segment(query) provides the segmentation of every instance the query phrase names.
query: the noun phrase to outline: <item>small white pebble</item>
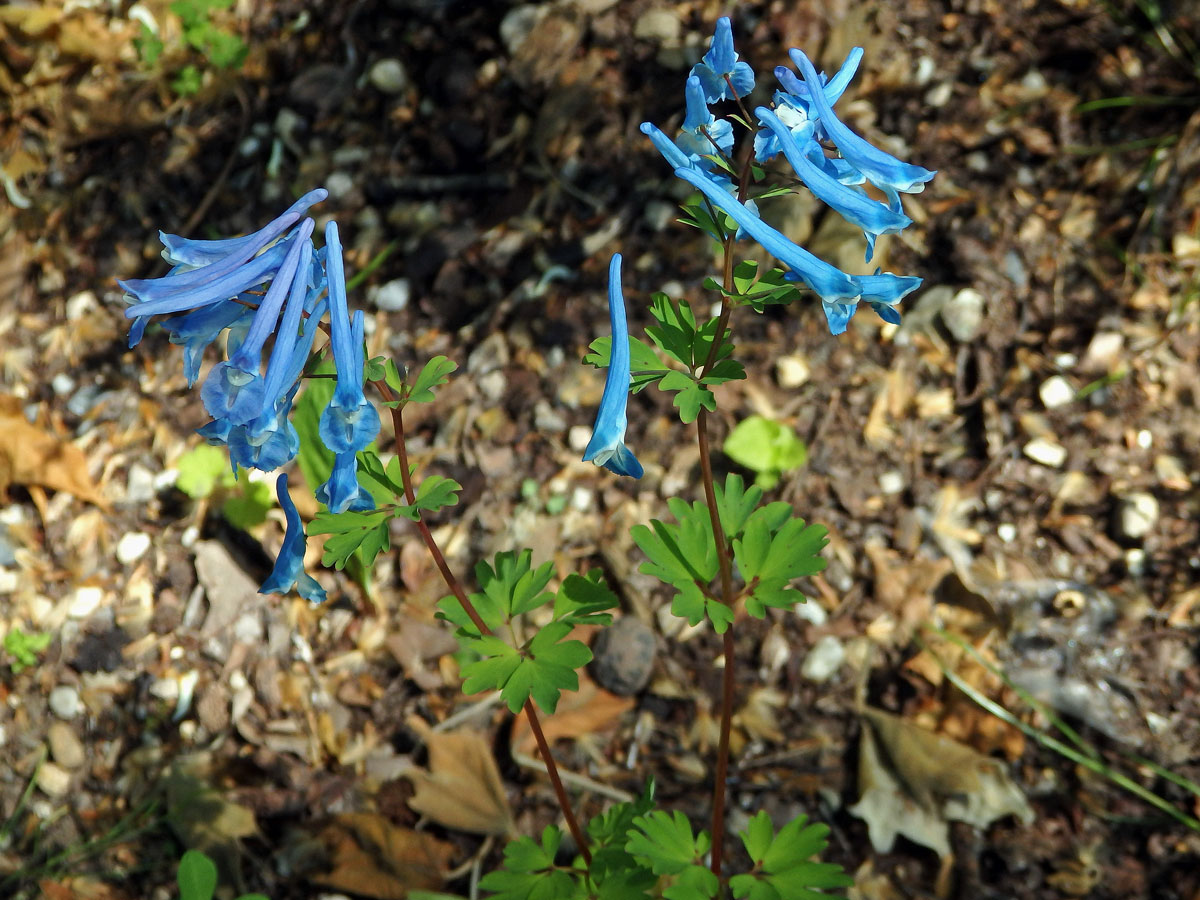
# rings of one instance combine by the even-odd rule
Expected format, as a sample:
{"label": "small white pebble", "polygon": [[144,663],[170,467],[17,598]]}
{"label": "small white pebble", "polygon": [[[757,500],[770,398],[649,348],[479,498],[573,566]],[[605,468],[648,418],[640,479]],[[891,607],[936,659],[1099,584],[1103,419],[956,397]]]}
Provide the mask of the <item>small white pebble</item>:
{"label": "small white pebble", "polygon": [[374,292],[373,301],[380,310],[395,312],[405,309],[409,302],[411,291],[410,282],[405,278],[398,278],[390,281],[381,286]]}
{"label": "small white pebble", "polygon": [[75,381],[67,373],[59,373],[52,378],[51,386],[56,395],[61,396],[67,395],[73,391],[75,387]]}
{"label": "small white pebble", "polygon": [[1054,409],[1068,404],[1075,399],[1075,391],[1068,380],[1060,375],[1055,375],[1043,382],[1039,390],[1039,394],[1043,403],[1047,409]]}
{"label": "small white pebble", "polygon": [[827,635],[818,640],[809,651],[804,660],[801,667],[801,674],[810,680],[819,683],[827,680],[838,670],[845,658],[845,650],[841,642],[835,636]]}
{"label": "small white pebble", "polygon": [[1121,537],[1132,540],[1139,540],[1147,536],[1153,529],[1159,516],[1160,507],[1156,498],[1147,492],[1134,492],[1121,498],[1118,508],[1118,529]]}
{"label": "small white pebble", "polygon": [[37,772],[37,786],[48,796],[58,798],[66,795],[70,790],[71,776],[66,770],[54,763],[48,761],[42,763]]}
{"label": "small white pebble", "polygon": [[1138,447],[1142,449],[1150,449],[1153,445],[1153,434],[1147,429],[1141,429],[1136,436],[1136,442]]}
{"label": "small white pebble", "polygon": [[573,490],[571,495],[570,504],[571,508],[581,512],[585,512],[592,507],[594,496],[594,492],[587,488],[582,486],[576,486]]}
{"label": "small white pebble", "polygon": [[799,603],[794,606],[794,612],[800,618],[814,625],[819,626],[824,625],[828,618],[828,615],[823,607],[814,600],[810,599],[805,602]]}
{"label": "small white pebble", "polygon": [[905,487],[905,480],[903,474],[897,470],[890,470],[881,474],[878,479],[880,490],[887,495],[894,495],[903,491]]}
{"label": "small white pebble", "polygon": [[50,693],[48,700],[49,708],[54,715],[64,720],[69,720],[78,716],[82,711],[83,707],[78,690],[74,687],[69,685],[61,685],[54,688]]}
{"label": "small white pebble", "polygon": [[1129,574],[1135,577],[1139,577],[1145,574],[1146,562],[1146,556],[1145,551],[1140,548],[1131,548],[1125,552],[1125,563]]}
{"label": "small white pebble", "polygon": [[1004,543],[1011,543],[1017,537],[1017,529],[1015,525],[1011,523],[1002,523],[997,526],[997,535]]}
{"label": "small white pebble", "polygon": [[99,586],[81,586],[75,590],[68,605],[68,615],[74,618],[87,618],[98,609],[104,597],[104,591]]}
{"label": "small white pebble", "polygon": [[580,425],[576,425],[571,427],[568,433],[568,442],[573,451],[581,453],[585,450],[591,438],[592,430],[590,426]]}
{"label": "small white pebble", "polygon": [[151,546],[151,538],[149,534],[142,532],[128,532],[119,539],[115,552],[117,560],[124,565],[131,564],[143,556]]}
{"label": "small white pebble", "polygon": [[375,88],[385,94],[397,94],[405,90],[409,84],[408,72],[402,62],[397,59],[391,58],[389,59],[380,59],[372,65],[368,73],[368,79]]}
{"label": "small white pebble", "polygon": [[1062,466],[1065,462],[1068,454],[1066,448],[1045,438],[1035,438],[1027,443],[1023,449],[1024,454],[1036,462],[1046,466],[1057,468]]}
{"label": "small white pebble", "polygon": [[778,358],[776,362],[776,376],[780,386],[786,389],[798,388],[809,380],[811,372],[809,364],[803,356],[791,355]]}

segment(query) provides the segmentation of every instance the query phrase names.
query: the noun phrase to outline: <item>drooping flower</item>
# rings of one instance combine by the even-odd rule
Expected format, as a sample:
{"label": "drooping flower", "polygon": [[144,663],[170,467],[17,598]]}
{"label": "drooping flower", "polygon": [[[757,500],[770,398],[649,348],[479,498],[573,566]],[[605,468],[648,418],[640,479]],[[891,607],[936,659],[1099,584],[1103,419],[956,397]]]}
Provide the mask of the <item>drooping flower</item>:
{"label": "drooping flower", "polygon": [[722,17],[717,20],[709,51],[691,70],[690,75],[698,78],[703,87],[705,98],[709,103],[727,99],[743,98],[749,95],[753,89],[755,80],[753,70],[748,63],[740,60],[734,48],[730,18]]}
{"label": "drooping flower", "polygon": [[627,404],[631,383],[631,357],[624,299],[621,284],[621,254],[613,254],[609,269],[608,299],[612,339],[609,365],[602,397],[592,435],[582,459],[604,467],[617,474],[640,478],[643,473],[643,467],[624,442],[627,425]]}
{"label": "drooping flower", "polygon": [[285,297],[294,292],[297,286],[303,291],[307,283],[309,268],[306,262],[301,268],[301,258],[307,253],[311,254],[310,237],[314,226],[313,219],[305,219],[289,242],[287,253],[266,293],[262,298],[245,338],[227,360],[214,366],[202,387],[201,396],[207,411],[216,420],[227,420],[232,425],[242,425],[260,416],[266,409],[265,381],[261,373],[263,347],[267,339],[275,332]]}
{"label": "drooping flower", "polygon": [[796,173],[814,195],[832,208],[848,221],[863,229],[867,244],[866,257],[868,261],[872,258],[876,237],[882,234],[898,233],[913,222],[908,216],[870,198],[860,191],[844,185],[812,160],[809,148],[815,148],[818,154],[821,149],[810,136],[806,136],[806,149],[802,150],[790,131],[771,110],[765,107],[758,107],[755,112],[759,119],[775,136],[785,157]]}
{"label": "drooping flower", "polygon": [[331,221],[326,228],[326,268],[329,297],[331,342],[337,377],[334,393],[320,420],[319,433],[326,446],[335,453],[355,452],[368,446],[379,432],[380,420],[376,409],[364,397],[364,313],[356,309],[353,318],[349,315],[340,241],[336,224]]}
{"label": "drooping flower", "polygon": [[807,95],[826,135],[836,146],[840,154],[864,175],[866,179],[888,195],[891,208],[900,210],[899,192],[916,193],[924,190],[924,184],[934,177],[935,172],[913,164],[905,163],[871,144],[851,130],[838,119],[823,90],[813,88],[822,84],[815,68],[807,56],[800,49],[791,49],[789,54],[800,70],[806,84],[810,85]]}
{"label": "drooping flower", "polygon": [[[773,98],[777,115],[793,134],[806,127],[811,127],[813,139],[824,142],[829,139],[822,126],[818,115],[814,110],[808,86],[784,65],[773,70],[783,90],[776,90]],[[831,107],[838,101],[852,80],[863,55],[863,49],[857,47],[852,49],[833,79],[820,74],[825,99]],[[775,156],[780,150],[777,140],[773,132],[760,130],[755,136],[755,155],[759,162],[763,162]],[[851,180],[838,176],[844,184],[862,183],[863,176],[847,165],[846,171]]]}
{"label": "drooping flower", "polygon": [[302,569],[306,547],[306,537],[299,514],[290,496],[287,485],[287,474],[279,474],[276,484],[278,502],[285,513],[286,525],[284,540],[272,571],[260,588],[260,593],[286,594],[295,589],[303,597],[314,603],[323,603],[326,599],[326,593],[319,583]]}
{"label": "drooping flower", "polygon": [[704,157],[716,155],[727,155],[733,146],[734,138],[731,124],[726,120],[715,117],[708,108],[699,78],[690,76],[685,87],[686,114],[682,129],[675,143],[686,154],[701,168],[712,169],[712,162]]}
{"label": "drooping flower", "polygon": [[751,237],[791,270],[797,278],[814,290],[823,300],[831,303],[857,301],[861,292],[848,275],[800,247],[760,219],[704,173],[689,168],[678,168],[674,174],[695,187],[715,206],[724,212]]}

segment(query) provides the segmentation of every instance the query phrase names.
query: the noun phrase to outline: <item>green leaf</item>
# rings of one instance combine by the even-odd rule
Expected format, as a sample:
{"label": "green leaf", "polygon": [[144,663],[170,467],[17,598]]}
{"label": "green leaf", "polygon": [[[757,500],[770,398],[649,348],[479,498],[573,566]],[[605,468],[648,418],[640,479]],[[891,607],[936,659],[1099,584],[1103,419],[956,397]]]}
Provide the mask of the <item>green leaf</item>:
{"label": "green leaf", "polygon": [[[487,599],[502,611],[502,619],[507,620],[553,601],[553,594],[544,590],[553,576],[554,569],[553,562],[547,561],[535,570],[531,568],[532,551],[526,548],[519,555],[509,550],[496,555],[493,568],[482,561],[476,568],[476,577]],[[473,602],[480,595],[472,595]]]}
{"label": "green leaf", "polygon": [[554,603],[554,619],[572,625],[609,625],[613,617],[606,612],[620,605],[616,594],[607,586],[602,569],[594,568],[584,576],[572,573],[564,580],[556,595]]}
{"label": "green leaf", "polygon": [[678,392],[673,401],[674,406],[678,408],[681,421],[685,424],[689,424],[697,418],[701,407],[713,412],[716,408],[716,400],[710,389],[687,374],[673,370],[666,373],[659,382],[660,389],[667,392],[674,391]]}
{"label": "green leaf", "polygon": [[754,866],[754,871],[748,874],[736,875],[730,879],[730,886],[735,898],[753,900],[830,900],[826,889],[846,887],[854,883],[839,865],[816,861],[812,859],[827,848],[828,826],[808,823],[804,815],[786,824],[776,835],[769,816],[760,810],[740,835]]}
{"label": "green leaf", "polygon": [[667,504],[676,519],[676,524],[652,519],[649,526],[638,525],[631,529],[631,535],[648,559],[639,570],[653,576],[674,587],[678,592],[672,605],[672,611],[687,618],[690,624],[696,625],[707,615],[723,633],[732,615],[732,611],[713,597],[709,588],[719,569],[716,547],[713,539],[707,507],[700,500],[690,505],[677,498],[672,498]]}
{"label": "green leaf", "polygon": [[18,674],[28,668],[35,666],[38,661],[37,655],[46,649],[52,641],[53,635],[47,632],[39,632],[27,633],[17,626],[13,626],[5,634],[3,641],[3,648],[13,659],[10,666],[14,674]]}
{"label": "green leaf", "polygon": [[[388,472],[388,468],[374,450],[369,448],[357,454],[359,481],[371,494],[377,506],[383,506],[391,504],[404,504],[403,485]],[[398,461],[395,469],[398,473]]]}
{"label": "green leaf", "polygon": [[486,874],[480,882],[480,888],[494,893],[491,900],[585,900],[586,895],[582,890],[580,875],[556,867],[555,858],[562,839],[562,833],[556,826],[547,826],[543,831],[541,845],[525,836],[511,842],[505,847],[502,869]]}
{"label": "green leaf", "polygon": [[203,83],[202,74],[195,65],[187,64],[170,83],[173,91],[180,97],[190,97],[199,93]]}
{"label": "green leaf", "polygon": [[419,510],[435,513],[446,507],[457,505],[458,501],[457,493],[462,490],[462,485],[452,479],[437,475],[429,475],[423,479],[416,491],[414,506]]}
{"label": "green leaf", "polygon": [[650,312],[659,325],[646,327],[646,332],[660,349],[691,370],[695,368],[694,344],[697,332],[693,312],[688,304],[673,300],[666,293],[658,292],[652,296]]}
{"label": "green leaf", "polygon": [[[637,393],[656,381],[668,370],[661,362],[653,349],[638,338],[630,336],[629,341],[631,361],[631,392]],[[611,337],[603,337],[593,340],[583,361],[597,368],[605,368],[609,365],[611,356]]]}
{"label": "green leaf", "polygon": [[232,484],[233,478],[227,452],[219,447],[207,444],[200,444],[180,457],[176,464],[179,474],[174,486],[193,499],[200,499],[211,495],[218,486]]}
{"label": "green leaf", "polygon": [[188,849],[181,858],[177,874],[177,880],[180,891],[180,900],[211,900],[217,884],[217,869],[215,863],[202,852]]}
{"label": "green leaf", "polygon": [[705,831],[693,836],[691,825],[683,813],[676,810],[673,815],[663,811],[655,811],[634,820],[634,828],[626,843],[626,849],[634,858],[650,867],[655,874],[674,876],[674,881],[662,895],[669,900],[707,900],[716,896],[719,889],[718,879],[703,862],[711,843]]}
{"label": "green leaf", "polygon": [[[741,534],[749,517],[763,498],[763,490],[755,485],[746,490],[743,477],[736,473],[728,473],[724,486],[715,485],[715,493],[719,517],[727,537],[731,539]],[[784,503],[785,512],[790,515],[790,508]]]}
{"label": "green leaf", "polygon": [[435,400],[434,389],[448,382],[449,375],[457,369],[457,364],[443,356],[435,356],[424,366],[405,397],[403,402],[412,402],[425,403]]}
{"label": "green leaf", "polygon": [[807,525],[801,518],[790,518],[774,531],[771,526],[771,511],[769,507],[759,510],[748,519],[743,538],[733,540],[734,558],[750,589],[746,602],[746,610],[759,619],[765,616],[765,607],[789,608],[805,598],[790,586],[790,582],[798,578],[816,574],[825,568],[827,561],[819,554],[827,542],[827,529],[820,525]]}
{"label": "green leaf", "polygon": [[389,523],[394,514],[394,510],[385,509],[366,512],[347,511],[337,514],[322,511],[308,524],[307,535],[329,534],[324,546],[322,565],[333,565],[341,571],[357,550],[364,564],[369,567],[380,553],[390,548],[390,536]]}
{"label": "green leaf", "polygon": [[768,488],[778,481],[780,474],[803,466],[807,458],[807,448],[803,441],[787,426],[761,416],[753,415],[739,423],[731,432],[723,444],[723,451],[735,462],[746,467],[758,474],[757,484]]}
{"label": "green leaf", "polygon": [[141,34],[133,41],[140,60],[147,67],[155,66],[165,48],[163,41],[143,22],[141,26]]}
{"label": "green leaf", "polygon": [[240,470],[239,486],[240,490],[227,498],[222,504],[221,513],[234,527],[244,530],[248,530],[266,520],[268,511],[275,507],[276,501],[270,485],[262,481],[251,481],[247,470]]}

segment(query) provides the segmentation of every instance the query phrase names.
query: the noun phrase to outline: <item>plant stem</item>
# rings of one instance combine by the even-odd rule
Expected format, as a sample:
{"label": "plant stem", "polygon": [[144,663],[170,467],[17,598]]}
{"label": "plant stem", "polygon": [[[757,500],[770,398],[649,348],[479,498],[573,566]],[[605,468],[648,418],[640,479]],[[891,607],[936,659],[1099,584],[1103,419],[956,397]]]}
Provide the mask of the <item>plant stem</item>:
{"label": "plant stem", "polygon": [[[527,699],[524,709],[570,832],[587,864],[591,865],[591,855],[582,830],[566,792],[542,728],[532,699]],[[416,524],[423,540],[445,582],[482,636],[493,634],[469,599],[466,592],[448,564],[429,528],[422,518],[418,518]],[[410,472],[401,407],[398,403],[390,409],[403,488],[406,500],[411,506],[415,501],[415,493]],[[389,403],[398,399],[384,380],[370,382]]]}
{"label": "plant stem", "polygon": [[[712,802],[712,846],[710,868],[714,875],[720,877],[723,857],[725,809],[731,726],[733,712],[735,679],[735,660],[732,622],[723,636],[724,667],[719,739]],[[707,410],[701,409],[697,418],[697,434],[702,481],[718,558],[721,587],[721,601],[732,608],[735,600],[732,584],[732,567],[729,547],[717,506],[709,443]],[[705,366],[705,372],[713,365],[724,337],[731,308],[723,295],[718,324]],[[731,290],[733,275],[732,236],[724,242],[723,281],[726,290]]]}

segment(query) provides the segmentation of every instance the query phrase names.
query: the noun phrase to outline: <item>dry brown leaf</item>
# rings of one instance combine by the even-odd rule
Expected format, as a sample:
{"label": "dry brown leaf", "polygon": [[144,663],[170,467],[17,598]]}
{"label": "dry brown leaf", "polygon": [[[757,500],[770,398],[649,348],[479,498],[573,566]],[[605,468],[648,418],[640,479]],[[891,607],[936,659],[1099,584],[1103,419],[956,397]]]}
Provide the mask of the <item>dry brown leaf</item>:
{"label": "dry brown leaf", "polygon": [[961,820],[981,829],[997,818],[1011,814],[1028,823],[1034,815],[1020,789],[1013,783],[1000,763],[963,745],[883,711],[867,708],[860,711],[864,721],[859,760],[860,801],[848,810],[867,823],[870,840],[877,853],[889,852],[898,833],[945,856],[950,854],[947,820]]}
{"label": "dry brown leaf", "polygon": [[101,496],[88,473],[86,460],[82,452],[72,444],[62,440],[26,420],[20,400],[9,395],[0,395],[0,496],[6,494],[8,487],[13,484],[28,486],[38,485],[58,491],[64,491],[106,509],[109,505]]}
{"label": "dry brown leaf", "polygon": [[[634,702],[633,698],[617,696],[601,688],[585,675],[581,675],[579,691],[563,693],[555,713],[542,719],[542,725],[547,741],[552,745],[558,739],[574,739],[584,735],[600,733],[613,727],[624,713],[633,708]],[[514,724],[512,736],[512,746],[517,753],[532,754],[536,744],[526,716],[520,715]]]}
{"label": "dry brown leaf", "polygon": [[427,834],[396,826],[376,813],[350,813],[337,816],[317,835],[331,855],[331,871],[312,876],[315,882],[331,889],[381,900],[405,900],[410,890],[435,890],[443,886],[454,847]]}
{"label": "dry brown leaf", "polygon": [[414,715],[408,722],[427,746],[429,753],[429,771],[415,770],[408,775],[414,786],[414,796],[407,802],[413,810],[446,827],[467,832],[505,836],[512,833],[514,825],[505,790],[489,745],[481,736],[472,732],[436,733],[424,721]]}

